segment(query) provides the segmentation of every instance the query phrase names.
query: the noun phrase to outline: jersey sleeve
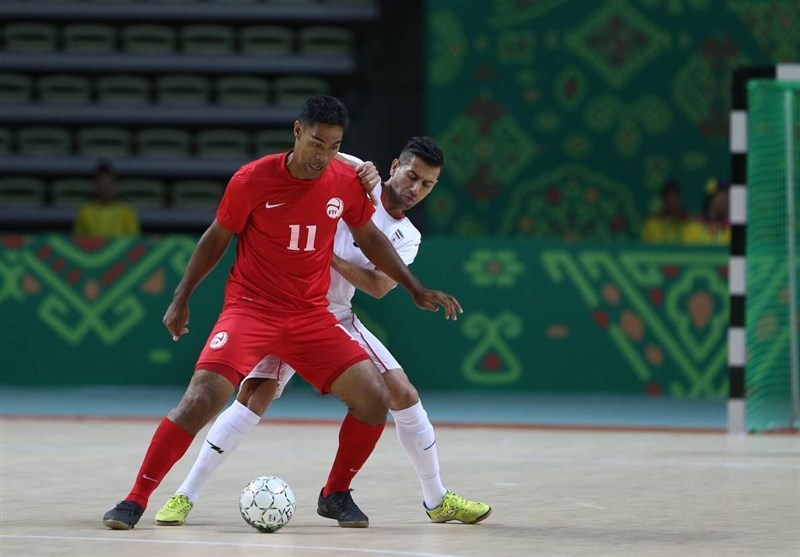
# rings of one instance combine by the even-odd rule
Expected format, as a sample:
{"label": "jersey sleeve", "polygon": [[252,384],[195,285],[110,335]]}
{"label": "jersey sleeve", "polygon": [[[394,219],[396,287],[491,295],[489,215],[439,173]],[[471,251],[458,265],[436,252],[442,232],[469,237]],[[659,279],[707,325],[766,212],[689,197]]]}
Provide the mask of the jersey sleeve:
{"label": "jersey sleeve", "polygon": [[352,179],[352,187],[348,188],[348,198],[345,202],[345,210],[341,218],[349,225],[355,228],[359,228],[368,222],[374,213],[375,209],[355,175]]}
{"label": "jersey sleeve", "polygon": [[217,221],[226,229],[237,234],[242,232],[249,217],[252,205],[251,194],[252,188],[248,187],[251,169],[244,167],[238,170],[230,179],[216,213]]}

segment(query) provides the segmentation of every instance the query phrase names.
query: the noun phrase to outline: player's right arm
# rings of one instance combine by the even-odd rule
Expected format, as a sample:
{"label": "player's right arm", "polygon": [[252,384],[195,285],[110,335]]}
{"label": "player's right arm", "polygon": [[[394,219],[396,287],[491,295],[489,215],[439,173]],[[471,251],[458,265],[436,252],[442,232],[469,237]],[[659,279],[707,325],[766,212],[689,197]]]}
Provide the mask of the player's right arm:
{"label": "player's right arm", "polygon": [[223,256],[234,234],[225,228],[215,219],[200,239],[195,247],[183,276],[174,293],[173,299],[164,316],[163,322],[175,341],[182,335],[188,332],[189,312],[189,298],[197,286],[209,272],[213,269]]}
{"label": "player's right arm", "polygon": [[352,263],[334,254],[331,261],[331,267],[344,277],[347,281],[360,290],[375,298],[379,299],[383,297],[397,285],[397,282],[384,273],[377,269],[368,269]]}

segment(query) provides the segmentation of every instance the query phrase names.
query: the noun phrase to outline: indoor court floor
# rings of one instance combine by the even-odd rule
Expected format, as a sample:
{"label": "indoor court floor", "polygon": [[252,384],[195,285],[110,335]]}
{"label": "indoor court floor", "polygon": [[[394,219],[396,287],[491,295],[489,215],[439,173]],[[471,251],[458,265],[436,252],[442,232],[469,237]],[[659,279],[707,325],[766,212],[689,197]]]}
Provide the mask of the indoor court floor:
{"label": "indoor court floor", "polygon": [[[62,396],[59,407],[43,392],[37,403],[35,393],[5,389],[0,401],[0,554],[4,557],[98,555],[192,557],[214,556],[439,557],[546,556],[688,557],[697,556],[787,557],[800,554],[800,436],[783,434],[732,437],[705,422],[716,410],[688,425],[684,415],[677,425],[652,423],[617,403],[617,415],[627,416],[628,426],[604,422],[600,413],[590,422],[579,426],[558,418],[571,414],[567,407],[546,421],[531,408],[532,419],[470,421],[471,397],[449,396],[451,407],[435,402],[428,409],[437,427],[437,443],[445,485],[457,493],[491,503],[493,514],[479,525],[431,524],[422,510],[420,488],[410,463],[398,444],[393,428],[388,427],[375,452],[354,482],[354,498],[371,519],[369,529],[344,529],[316,514],[316,500],[335,452],[341,408],[335,400],[288,396],[244,441],[218,471],[183,527],[155,526],[152,516],[182,481],[203,441],[203,431],[156,491],[139,525],[131,531],[111,531],[102,526],[102,514],[127,494],[157,421],[175,400],[150,396],[147,403],[131,396],[102,397],[111,410],[101,411],[79,397]],[[263,535],[245,524],[238,512],[238,493],[251,478],[266,474],[279,475],[291,485],[297,497],[297,513],[283,531]],[[505,409],[496,405],[493,415],[502,416]],[[445,417],[439,421],[432,407]]]}

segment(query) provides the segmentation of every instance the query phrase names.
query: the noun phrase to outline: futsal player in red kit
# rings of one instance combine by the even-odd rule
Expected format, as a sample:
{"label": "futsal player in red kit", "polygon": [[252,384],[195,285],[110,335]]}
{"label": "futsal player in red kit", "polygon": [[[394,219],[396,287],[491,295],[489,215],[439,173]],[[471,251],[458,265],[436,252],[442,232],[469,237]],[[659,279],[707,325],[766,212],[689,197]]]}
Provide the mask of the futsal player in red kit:
{"label": "futsal player in red kit", "polygon": [[220,411],[242,380],[265,355],[272,354],[290,364],[300,376],[322,393],[334,393],[348,408],[349,465],[358,470],[366,461],[382,433],[389,402],[388,390],[370,357],[329,312],[327,296],[334,237],[339,219],[344,220],[362,251],[375,265],[405,288],[420,308],[435,311],[442,307],[447,319],[456,319],[461,310],[457,300],[444,292],[425,288],[404,264],[388,239],[372,222],[373,207],[354,168],[335,159],[349,120],[345,105],[331,96],[316,96],[307,100],[294,126],[295,144],[291,152],[263,157],[240,168],[230,180],[214,220],[198,242],[162,321],[175,341],[188,331],[190,294],[221,259],[235,233],[238,237],[235,260],[226,284],[223,308],[196,363],[194,374],[182,398],[157,427],[129,494],[103,517],[104,525],[112,529],[131,530],[141,518],[151,495],[175,463],[183,456],[197,433]]}

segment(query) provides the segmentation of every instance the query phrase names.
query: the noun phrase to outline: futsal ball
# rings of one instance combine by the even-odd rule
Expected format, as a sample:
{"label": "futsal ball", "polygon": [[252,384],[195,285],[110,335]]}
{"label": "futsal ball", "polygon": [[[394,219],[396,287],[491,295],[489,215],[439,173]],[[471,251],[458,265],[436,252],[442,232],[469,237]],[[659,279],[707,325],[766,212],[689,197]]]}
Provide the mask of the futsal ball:
{"label": "futsal ball", "polygon": [[262,532],[274,532],[282,528],[289,522],[293,515],[296,507],[295,497],[289,485],[281,479],[275,476],[259,476],[251,481],[241,492],[239,503],[240,512],[244,520],[252,527]]}

